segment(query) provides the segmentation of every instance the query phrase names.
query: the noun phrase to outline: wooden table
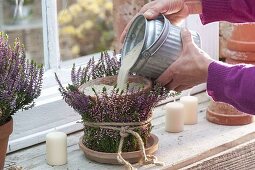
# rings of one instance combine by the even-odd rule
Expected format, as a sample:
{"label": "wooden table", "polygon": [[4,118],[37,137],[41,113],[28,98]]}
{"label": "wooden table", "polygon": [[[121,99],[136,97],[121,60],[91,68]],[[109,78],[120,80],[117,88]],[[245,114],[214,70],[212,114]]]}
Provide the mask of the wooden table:
{"label": "wooden table", "polygon": [[[165,112],[164,105],[158,107],[154,109],[152,125],[154,126],[152,132],[158,136],[159,140],[159,149],[155,154],[159,160],[165,162],[166,166],[162,167],[150,166],[139,167],[139,169],[177,169],[184,168],[190,164],[197,162],[237,146],[242,143],[249,142],[255,135],[252,133],[255,132],[255,123],[243,126],[224,126],[213,124],[207,121],[205,117],[206,109],[209,103],[209,99],[206,93],[204,92],[196,95],[199,99],[198,125],[185,125],[184,131],[180,133],[167,133],[164,128],[165,126],[164,121],[165,117],[164,116]],[[77,143],[84,132],[78,132],[68,136],[68,165],[52,167],[47,164],[45,158],[45,143],[28,148],[8,155],[6,159],[6,163],[12,163],[21,166],[25,169],[34,170],[44,170],[48,169],[61,170],[79,170],[83,169],[94,170],[114,170],[123,169],[124,166],[100,164],[86,159],[83,153],[79,148]]]}

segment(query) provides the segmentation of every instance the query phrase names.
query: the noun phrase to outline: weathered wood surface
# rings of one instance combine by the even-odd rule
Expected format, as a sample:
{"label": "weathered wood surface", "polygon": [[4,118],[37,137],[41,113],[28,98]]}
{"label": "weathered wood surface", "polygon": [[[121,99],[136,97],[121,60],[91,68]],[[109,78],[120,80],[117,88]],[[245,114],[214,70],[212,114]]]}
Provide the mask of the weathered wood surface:
{"label": "weathered wood surface", "polygon": [[[167,170],[186,169],[196,167],[201,167],[199,168],[206,166],[206,162],[212,162],[212,161],[216,155],[217,156],[219,157],[216,157],[216,160],[223,155],[227,155],[226,152],[232,152],[229,157],[230,158],[224,161],[226,162],[231,162],[233,158],[232,154],[238,152],[235,150],[240,150],[240,148],[242,145],[246,145],[245,146],[252,141],[253,141],[252,146],[253,148],[250,150],[248,151],[253,151],[254,153],[255,140],[253,140],[255,137],[255,132],[251,132],[251,133],[245,135],[239,138],[229,142],[223,144],[208,150],[202,153],[195,155],[192,157],[190,157],[175,164],[164,168],[163,169]],[[247,151],[240,155],[245,158],[247,154],[248,157]],[[223,159],[222,162],[224,162]],[[225,166],[224,164],[225,168],[227,165]]]}
{"label": "weathered wood surface", "polygon": [[253,137],[253,140],[241,144],[241,143],[237,146],[235,147],[215,155],[202,160],[190,165],[183,168],[180,169],[182,170],[199,170],[203,169],[208,170],[222,169],[235,170],[254,170],[255,168],[254,160],[255,158],[255,142],[254,138],[255,134],[254,131],[250,136],[250,138]]}
{"label": "weathered wood surface", "polygon": [[[149,166],[139,167],[139,169],[165,169],[181,162],[187,160],[216,147],[232,141],[250,133],[255,131],[255,123],[243,126],[221,126],[208,122],[205,117],[205,111],[208,105],[209,101],[206,93],[201,93],[197,95],[200,101],[199,108],[199,120],[197,125],[186,125],[183,132],[179,133],[166,133],[164,127],[165,112],[164,105],[157,107],[154,111],[154,117],[152,122],[154,126],[152,132],[159,137],[159,149],[156,154],[159,160],[165,162],[166,166],[162,167]],[[123,166],[99,164],[88,160],[84,157],[83,153],[79,148],[77,143],[83,132],[79,132],[68,136],[68,164],[63,166],[55,167],[48,166],[45,159],[45,143],[14,153],[7,156],[7,162],[13,162],[27,169],[43,170],[48,169],[57,169],[55,170],[63,169],[76,170],[81,169],[112,170],[123,169]]]}

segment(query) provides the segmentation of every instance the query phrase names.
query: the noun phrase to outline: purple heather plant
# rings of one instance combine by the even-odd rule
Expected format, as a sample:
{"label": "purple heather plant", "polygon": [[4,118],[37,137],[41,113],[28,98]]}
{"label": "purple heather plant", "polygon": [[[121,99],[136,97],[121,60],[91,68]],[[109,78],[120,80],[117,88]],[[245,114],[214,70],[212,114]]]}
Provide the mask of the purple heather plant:
{"label": "purple heather plant", "polygon": [[[60,87],[59,89],[67,104],[74,108],[82,117],[84,121],[105,122],[113,121],[114,122],[127,122],[144,121],[148,119],[151,115],[149,115],[151,110],[160,100],[165,99],[169,95],[168,91],[164,88],[158,85],[154,85],[153,89],[149,92],[144,91],[141,89],[137,91],[132,90],[120,91],[116,87],[109,93],[103,88],[101,93],[99,94],[95,91],[95,95],[97,99],[97,103],[91,96],[86,95],[78,90],[81,85],[93,79],[104,77],[117,75],[120,67],[120,62],[117,58],[115,54],[111,57],[107,52],[103,52],[100,59],[96,62],[93,57],[84,68],[80,67],[76,70],[75,66],[74,64],[71,73],[71,78],[72,84],[69,84],[65,89],[62,85],[56,74],[56,79]],[[134,95],[138,93],[140,95]]]}
{"label": "purple heather plant", "polygon": [[34,107],[34,100],[39,96],[41,92],[43,69],[41,65],[37,65],[36,63],[32,61],[26,60],[25,55],[25,50],[23,46],[17,38],[15,42],[12,46],[8,44],[8,37],[5,33],[0,33],[0,125],[5,124],[11,117],[15,113],[19,110],[25,110]]}
{"label": "purple heather plant", "polygon": [[[128,89],[129,85],[125,91],[121,91],[115,86],[113,90],[108,93],[104,87],[101,92],[96,92],[93,88],[95,95],[94,97],[89,96],[78,90],[81,85],[93,79],[104,77],[117,75],[120,67],[120,62],[114,53],[111,57],[107,52],[103,52],[100,59],[97,62],[93,57],[84,68],[80,67],[77,70],[74,65],[71,72],[71,76],[72,84],[69,84],[65,89],[62,85],[56,74],[56,79],[60,87],[59,89],[64,99],[68,105],[74,108],[81,116],[83,121],[96,122],[139,122],[148,120],[151,116],[153,107],[161,100],[172,94],[170,94],[168,90],[156,84],[155,84],[150,92],[141,89],[137,91]],[[116,152],[118,147],[119,135],[115,131],[104,129],[88,127],[85,124],[84,131],[84,144],[91,149],[99,151],[110,152]],[[134,138],[129,136],[124,145],[124,151],[138,150],[138,145]],[[141,135],[145,142],[150,133],[151,125],[149,122],[145,127],[135,130]]]}

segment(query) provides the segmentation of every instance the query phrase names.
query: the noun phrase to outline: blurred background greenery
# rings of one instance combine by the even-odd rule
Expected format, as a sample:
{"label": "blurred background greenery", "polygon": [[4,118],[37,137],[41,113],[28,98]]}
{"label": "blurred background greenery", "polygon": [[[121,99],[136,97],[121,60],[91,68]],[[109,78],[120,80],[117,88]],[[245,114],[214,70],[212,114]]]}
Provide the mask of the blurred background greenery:
{"label": "blurred background greenery", "polygon": [[114,36],[113,27],[113,20],[112,13],[113,5],[111,0],[78,0],[72,3],[70,3],[65,9],[58,11],[59,30],[60,44],[62,61],[63,60],[69,59],[72,55],[74,59],[79,56],[83,56],[94,53],[110,49],[112,49],[113,45]]}

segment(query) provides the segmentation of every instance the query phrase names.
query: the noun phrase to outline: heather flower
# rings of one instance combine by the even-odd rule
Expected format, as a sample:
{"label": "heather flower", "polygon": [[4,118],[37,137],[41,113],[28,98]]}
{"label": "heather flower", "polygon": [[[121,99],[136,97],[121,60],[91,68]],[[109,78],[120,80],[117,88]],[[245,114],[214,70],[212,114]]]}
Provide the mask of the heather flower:
{"label": "heather flower", "polygon": [[25,49],[20,43],[19,39],[16,39],[15,43],[12,46],[8,44],[8,36],[0,32],[0,109],[1,113],[0,120],[0,125],[1,125],[8,121],[13,114],[20,110],[25,110],[34,107],[34,100],[40,95],[41,91],[43,70],[42,66],[38,66],[35,62],[26,60],[25,55]]}
{"label": "heather flower", "polygon": [[[92,88],[95,94],[94,97],[89,96],[80,91],[79,92],[79,87],[83,84],[97,78],[117,75],[120,67],[120,62],[114,53],[111,57],[107,52],[103,52],[100,59],[97,62],[93,57],[88,63],[86,67],[80,67],[77,69],[74,64],[71,73],[71,78],[72,84],[70,84],[66,87],[63,87],[56,74],[56,79],[59,85],[59,90],[67,104],[75,109],[81,116],[84,122],[140,122],[148,120],[152,115],[152,110],[159,101],[171,95],[168,90],[156,84],[153,87],[151,91],[144,91],[141,89],[135,90],[127,86],[127,88],[124,92],[115,87],[110,92],[103,88],[101,92],[96,91]],[[91,149],[99,151],[110,152],[116,152],[118,147],[120,137],[118,132],[107,129],[95,128],[89,127],[85,125],[84,128],[84,135],[85,135],[83,143]],[[128,136],[124,143],[124,151],[132,151],[138,149],[138,143],[132,136]],[[140,134],[146,144],[146,140],[150,133],[151,129],[151,125],[150,123],[142,127],[135,129],[136,132]]]}

